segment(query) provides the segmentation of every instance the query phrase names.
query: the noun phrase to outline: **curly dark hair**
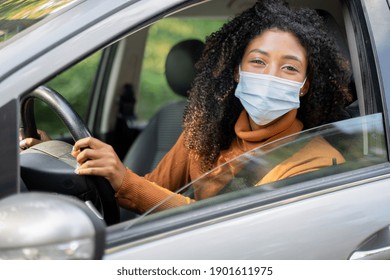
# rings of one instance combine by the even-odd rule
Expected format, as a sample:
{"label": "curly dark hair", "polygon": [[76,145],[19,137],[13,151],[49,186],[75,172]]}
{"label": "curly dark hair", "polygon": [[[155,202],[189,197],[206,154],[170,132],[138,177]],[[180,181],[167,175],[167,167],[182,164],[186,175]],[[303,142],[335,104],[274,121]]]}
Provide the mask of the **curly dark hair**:
{"label": "curly dark hair", "polygon": [[306,8],[291,8],[283,0],[258,0],[255,5],[223,25],[220,30],[207,37],[204,51],[197,65],[197,75],[189,94],[189,100],[184,115],[184,135],[186,148],[200,160],[200,167],[205,171],[212,168],[221,151],[228,148],[235,137],[234,126],[243,108],[239,100],[234,94],[237,84],[234,78],[235,69],[240,63],[246,48],[250,41],[266,30],[275,29],[292,33],[297,37],[302,46],[306,49],[308,62],[307,77],[310,82],[309,92],[301,100],[301,104],[298,110],[298,117],[302,122],[305,129],[339,120],[343,118],[342,110],[352,98],[348,88],[350,73],[349,64],[341,55],[335,43],[334,38],[329,35],[322,19],[315,10]]}

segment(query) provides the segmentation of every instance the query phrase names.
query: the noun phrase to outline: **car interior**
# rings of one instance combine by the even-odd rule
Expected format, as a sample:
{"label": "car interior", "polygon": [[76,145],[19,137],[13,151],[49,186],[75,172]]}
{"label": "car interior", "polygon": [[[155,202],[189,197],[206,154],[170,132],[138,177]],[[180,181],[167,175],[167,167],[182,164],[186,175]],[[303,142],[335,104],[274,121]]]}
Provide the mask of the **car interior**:
{"label": "car interior", "polygon": [[203,41],[192,39],[188,39],[175,44],[168,53],[165,65],[165,73],[168,84],[177,95],[184,97],[184,99],[169,103],[163,107],[153,116],[145,127],[139,134],[127,153],[123,161],[126,166],[138,174],[142,176],[152,171],[163,157],[170,149],[174,144],[182,132],[182,119],[188,93],[195,75],[195,64],[201,55],[204,45]]}
{"label": "car interior", "polygon": [[[185,38],[169,47],[165,61],[162,73],[171,89],[178,97],[168,101],[159,107],[147,121],[137,122],[137,107],[142,102],[141,83],[150,83],[154,81],[141,81],[144,60],[149,34],[154,24],[134,32],[101,50],[101,57],[89,99],[88,110],[84,120],[94,136],[112,145],[115,149],[125,165],[141,176],[151,171],[176,141],[182,130],[182,116],[186,101],[186,97],[195,73],[194,66],[202,51],[205,39]],[[347,118],[352,118],[367,114],[377,113],[378,109],[373,107],[372,102],[366,102],[367,98],[377,98],[376,96],[363,98],[367,85],[361,81],[365,71],[359,61],[359,53],[349,9],[340,1],[304,0],[289,0],[290,5],[305,6],[316,9],[334,36],[342,54],[350,61],[353,71],[350,85],[355,97],[354,102],[345,108]],[[218,20],[222,22],[254,4],[255,0],[215,0],[202,3],[166,16],[162,20],[173,18],[178,19]],[[127,213],[121,208],[122,221],[134,218],[134,213]],[[71,143],[69,137],[65,135],[60,138]],[[362,150],[366,150],[367,143],[363,145]],[[369,141],[358,138],[360,142]]]}
{"label": "car interior", "polygon": [[[160,109],[150,120],[146,126],[139,134],[129,149],[123,161],[126,166],[141,176],[151,172],[162,158],[170,149],[174,144],[182,131],[182,117],[185,105],[185,100],[181,100],[169,104]],[[174,45],[168,54],[165,66],[165,73],[167,81],[174,92],[180,96],[187,97],[188,92],[195,74],[195,64],[202,53],[203,43],[199,40],[194,40],[188,39]],[[341,31],[333,17],[327,12],[323,10],[317,10],[323,18],[331,33],[333,33],[342,54],[349,60],[349,51]],[[348,117],[356,116],[356,103],[346,107],[346,113]],[[353,88],[353,80],[351,76],[351,88]]]}
{"label": "car interior", "polygon": [[[145,48],[145,44],[148,33],[149,27],[148,27],[117,42],[117,46],[112,46],[105,50],[105,52],[111,52],[116,49],[114,56],[120,56],[120,58],[113,60],[108,79],[115,82],[115,88],[109,88],[104,89],[104,93],[100,93],[104,99],[104,104],[91,104],[90,112],[102,112],[100,118],[88,119],[88,126],[93,128],[93,134],[106,141],[118,146],[119,153],[125,160],[125,162],[133,165],[132,161],[133,155],[137,154],[136,150],[142,153],[138,148],[138,144],[140,140],[133,142],[138,135],[143,128],[133,126],[125,129],[128,133],[123,133],[122,128],[117,125],[124,114],[119,112],[120,107],[116,102],[124,87],[130,85],[134,92],[133,94],[138,97],[140,84],[139,77],[142,70],[141,61],[128,59],[133,55],[139,57],[143,55],[140,50]],[[342,54],[350,61],[350,53],[346,27],[344,21],[344,15],[340,13],[343,9],[339,1],[330,1],[326,3],[319,1],[290,1],[292,5],[302,5],[316,8],[329,28],[330,33],[333,33]],[[211,1],[179,12],[170,16],[174,18],[206,18],[227,19],[253,4],[255,1]],[[354,116],[358,115],[358,101],[352,104],[346,110],[349,115]],[[155,163],[151,163],[154,159],[145,160],[145,163],[137,163],[137,165],[145,164],[154,167],[163,154],[161,152]],[[355,78],[351,77],[351,89],[355,91]],[[162,144],[165,148],[160,148],[165,151],[169,150],[169,145]],[[177,138],[177,134],[171,134],[173,138]],[[153,134],[149,132],[149,137],[154,138]],[[146,170],[150,170],[149,166],[141,169]],[[189,52],[196,52],[196,49],[192,51],[190,46]],[[168,68],[165,75],[170,75]],[[117,51],[123,48],[127,49],[124,51]],[[129,73],[129,75],[118,74],[120,73]],[[132,143],[137,144],[131,149]],[[123,139],[125,134],[129,139]],[[167,141],[172,144],[176,141]],[[135,108],[139,104],[136,101]],[[117,140],[120,134],[121,140]],[[121,62],[116,65],[117,60]],[[149,129],[142,133],[147,133]],[[107,82],[100,84],[109,84]],[[99,95],[98,91],[94,93]],[[98,95],[96,99],[100,99]],[[140,174],[144,174],[143,170]]]}

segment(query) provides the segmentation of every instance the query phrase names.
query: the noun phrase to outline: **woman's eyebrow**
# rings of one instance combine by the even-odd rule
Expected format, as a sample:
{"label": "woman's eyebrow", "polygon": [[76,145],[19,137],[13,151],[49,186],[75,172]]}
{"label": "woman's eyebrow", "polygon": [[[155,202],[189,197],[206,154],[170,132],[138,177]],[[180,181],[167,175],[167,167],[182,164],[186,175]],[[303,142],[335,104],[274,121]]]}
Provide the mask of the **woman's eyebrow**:
{"label": "woman's eyebrow", "polygon": [[299,62],[301,64],[303,64],[301,59],[297,56],[293,55],[284,55],[283,57],[284,59],[293,60]]}
{"label": "woman's eyebrow", "polygon": [[[293,60],[299,62],[301,64],[303,64],[301,59],[297,56],[293,55],[283,55],[282,58],[284,59]],[[261,49],[257,48],[258,49],[254,49],[249,52],[250,53],[259,53],[269,57],[270,55],[269,53]]]}
{"label": "woman's eyebrow", "polygon": [[259,53],[264,55],[269,56],[269,53],[261,49],[254,49],[249,52],[250,53]]}

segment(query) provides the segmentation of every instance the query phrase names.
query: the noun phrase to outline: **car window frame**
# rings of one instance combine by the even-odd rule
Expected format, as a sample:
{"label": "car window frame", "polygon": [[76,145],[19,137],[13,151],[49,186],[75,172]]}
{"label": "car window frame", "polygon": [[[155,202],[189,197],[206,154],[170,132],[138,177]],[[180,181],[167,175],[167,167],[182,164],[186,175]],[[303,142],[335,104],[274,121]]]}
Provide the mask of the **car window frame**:
{"label": "car window frame", "polygon": [[[348,45],[351,50],[352,67],[353,73],[356,79],[355,82],[357,90],[359,105],[361,114],[370,114],[383,111],[384,115],[385,129],[386,135],[390,134],[389,127],[389,119],[385,109],[386,104],[384,96],[383,84],[380,79],[381,75],[377,66],[377,59],[374,50],[375,45],[373,42],[372,30],[370,30],[366,7],[363,5],[362,1],[344,1],[345,8],[344,15],[345,21],[348,29],[347,32]],[[387,141],[388,149],[390,146],[390,141],[388,135],[387,137]]]}
{"label": "car window frame", "polygon": [[2,132],[0,135],[0,139],[1,143],[0,150],[3,159],[0,164],[0,170],[2,170],[1,180],[2,182],[0,190],[0,199],[12,194],[18,193],[20,189],[20,171],[18,158],[12,155],[19,153],[18,140],[19,130],[18,132],[19,114],[15,114],[15,112],[20,112],[19,104],[16,99],[12,99],[7,103],[1,106],[0,107],[0,117],[4,122],[5,124],[2,128]]}
{"label": "car window frame", "polygon": [[[293,183],[287,187],[268,194],[256,194],[246,195],[246,192],[235,192],[230,196],[238,196],[232,201],[223,196],[216,198],[224,201],[217,204],[209,204],[208,200],[195,202],[189,212],[187,208],[181,209],[170,209],[152,215],[140,222],[130,221],[115,225],[108,228],[107,251],[114,250],[120,244],[130,244],[146,238],[178,231],[185,231],[198,224],[209,224],[243,215],[252,211],[259,211],[268,207],[276,207],[289,201],[304,199],[358,186],[364,183],[375,181],[383,177],[389,176],[390,171],[389,152],[389,134],[386,114],[382,114],[387,148],[387,162],[328,176],[326,180],[318,178],[304,182],[294,183],[294,178],[285,179]],[[358,52],[351,52],[351,59],[357,59],[359,65],[353,69],[358,72],[359,76],[365,76],[370,81],[365,83],[360,80],[362,91],[358,97],[364,98],[363,106],[360,110],[362,115],[370,114],[379,112],[383,113],[385,104],[383,99],[379,76],[374,57],[373,45],[371,41],[363,5],[358,1],[343,1],[344,9],[344,18],[347,22],[349,18],[353,27],[353,34],[348,32],[349,48],[353,43]],[[358,43],[364,41],[364,45]],[[358,59],[363,56],[363,60]]]}

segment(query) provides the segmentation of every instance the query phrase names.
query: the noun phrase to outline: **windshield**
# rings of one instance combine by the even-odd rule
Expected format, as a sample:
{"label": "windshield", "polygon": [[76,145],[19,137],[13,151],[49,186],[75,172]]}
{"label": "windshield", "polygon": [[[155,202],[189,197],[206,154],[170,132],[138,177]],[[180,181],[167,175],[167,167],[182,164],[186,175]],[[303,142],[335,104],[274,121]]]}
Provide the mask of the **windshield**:
{"label": "windshield", "polygon": [[25,29],[35,24],[43,19],[47,16],[61,9],[67,5],[76,1],[77,0],[0,0],[0,44],[8,40]]}
{"label": "windshield", "polygon": [[[215,184],[219,186],[219,191],[215,196],[200,201],[210,204],[212,200],[218,201],[218,197],[242,190],[252,190],[258,192],[271,192],[298,183],[339,173],[357,169],[381,163],[387,162],[387,156],[382,116],[379,112],[378,114],[354,118],[310,129],[284,138],[262,146],[246,153],[214,169],[177,191],[186,196],[193,198],[195,193],[208,188],[215,188]],[[291,169],[295,168],[294,156],[305,154],[309,146],[314,147],[314,155],[302,155],[311,158],[317,157],[315,149],[325,145],[331,149],[336,149],[341,155],[330,164],[323,167],[313,169],[301,167],[302,172],[281,180],[274,181],[267,179],[271,172],[278,172],[278,168],[293,163]],[[171,198],[167,198],[139,218],[129,222],[127,229],[145,216],[156,211]],[[186,206],[188,211],[193,207],[198,207],[198,202]],[[305,165],[305,159],[298,164]],[[167,211],[176,211],[172,209]]]}

